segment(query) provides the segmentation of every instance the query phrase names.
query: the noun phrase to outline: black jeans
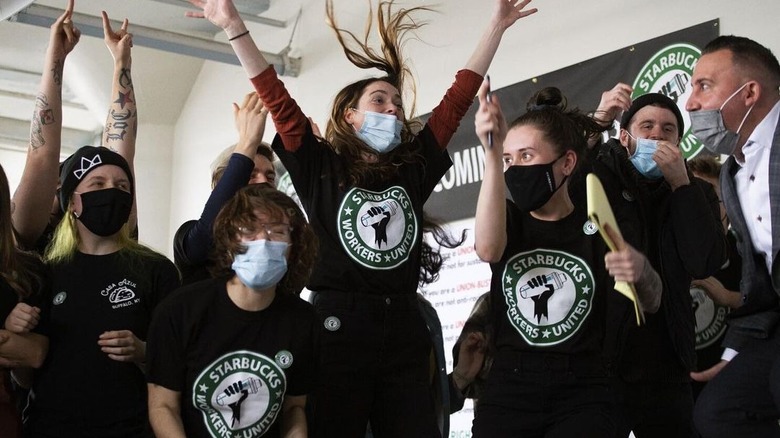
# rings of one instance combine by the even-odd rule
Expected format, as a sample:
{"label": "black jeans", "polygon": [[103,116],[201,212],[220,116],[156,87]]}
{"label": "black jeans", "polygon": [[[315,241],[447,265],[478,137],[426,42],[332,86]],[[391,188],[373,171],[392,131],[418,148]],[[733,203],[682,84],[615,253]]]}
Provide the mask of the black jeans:
{"label": "black jeans", "polygon": [[499,352],[494,361],[482,396],[477,406],[472,432],[475,438],[521,437],[526,438],[565,438],[572,437],[595,438],[610,437],[614,430],[611,397],[606,373],[599,358],[582,358],[561,354],[529,352]]}
{"label": "black jeans", "polygon": [[692,438],[696,437],[693,426],[693,406],[692,385],[687,382],[668,383],[660,382],[625,382],[615,376],[612,381],[615,394],[616,410],[617,438],[628,438],[632,430],[636,438]]}
{"label": "black jeans", "polygon": [[365,437],[367,423],[370,419],[373,435],[378,438],[412,437],[431,438],[440,436],[431,391],[431,344],[429,332],[420,314],[415,294],[401,295],[375,295],[327,291],[317,294],[314,304],[322,324],[318,388],[312,396],[311,413],[311,435],[315,437]]}

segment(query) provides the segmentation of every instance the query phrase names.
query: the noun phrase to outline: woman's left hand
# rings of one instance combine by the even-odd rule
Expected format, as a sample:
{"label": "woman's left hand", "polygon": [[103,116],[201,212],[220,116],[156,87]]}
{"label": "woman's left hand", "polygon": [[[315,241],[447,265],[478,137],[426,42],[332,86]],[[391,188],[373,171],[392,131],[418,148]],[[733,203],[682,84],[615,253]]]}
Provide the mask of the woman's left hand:
{"label": "woman's left hand", "polygon": [[102,333],[99,337],[98,344],[103,352],[107,354],[110,359],[123,362],[128,362],[145,363],[145,343],[135,336],[131,330],[120,330],[118,331],[109,331]]}

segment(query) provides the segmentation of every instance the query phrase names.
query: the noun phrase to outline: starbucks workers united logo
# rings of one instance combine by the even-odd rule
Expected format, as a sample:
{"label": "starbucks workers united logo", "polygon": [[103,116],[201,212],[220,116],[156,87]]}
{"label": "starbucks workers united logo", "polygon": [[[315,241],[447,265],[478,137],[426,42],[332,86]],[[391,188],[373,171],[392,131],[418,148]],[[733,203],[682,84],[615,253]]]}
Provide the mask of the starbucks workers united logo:
{"label": "starbucks workers united logo", "polygon": [[[203,413],[203,420],[212,437],[236,437],[249,438],[262,436],[274,422],[281,409],[286,389],[286,377],[279,365],[272,359],[251,351],[243,350],[226,354],[211,363],[196,379],[192,388],[193,393],[192,404]],[[283,363],[291,364],[293,359],[289,352],[283,351],[276,356],[285,356]]]}
{"label": "starbucks workers united logo", "polygon": [[632,99],[651,92],[664,94],[676,103],[682,114],[686,129],[680,142],[680,147],[685,159],[689,159],[697,155],[702,150],[703,145],[692,133],[690,126],[690,119],[685,107],[691,92],[692,85],[691,80],[693,70],[701,54],[699,49],[689,44],[679,43],[665,47],[652,56],[640,71],[633,84],[633,90]]}
{"label": "starbucks workers united logo", "polygon": [[417,219],[407,192],[401,186],[394,186],[380,192],[375,192],[355,187],[346,193],[338,212],[338,229],[341,242],[344,249],[350,257],[363,266],[374,269],[393,269],[408,260],[410,251],[414,246],[418,237],[418,226]]}
{"label": "starbucks workers united logo", "polygon": [[507,306],[507,318],[520,335],[529,345],[540,346],[551,346],[565,341],[578,332],[592,309],[595,289],[595,280],[589,266],[580,258],[561,251],[540,249],[517,254],[508,261],[503,272],[503,293]]}

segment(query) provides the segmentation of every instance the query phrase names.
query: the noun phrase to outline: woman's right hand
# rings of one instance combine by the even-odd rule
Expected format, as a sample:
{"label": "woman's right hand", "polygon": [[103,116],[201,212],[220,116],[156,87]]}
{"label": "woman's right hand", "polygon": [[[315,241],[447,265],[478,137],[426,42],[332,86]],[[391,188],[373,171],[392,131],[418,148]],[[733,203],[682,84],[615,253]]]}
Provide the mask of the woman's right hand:
{"label": "woman's right hand", "polygon": [[240,107],[235,103],[233,103],[234,118],[239,136],[239,140],[236,149],[247,148],[251,149],[251,155],[254,156],[257,146],[261,143],[265,129],[268,114],[268,110],[263,104],[256,92],[253,91],[245,96],[245,99]]}
{"label": "woman's right hand", "polygon": [[79,41],[81,33],[79,29],[74,26],[71,20],[75,4],[75,0],[69,0],[66,8],[62,15],[56,19],[50,28],[50,34],[49,49],[64,56],[70,53]]}
{"label": "woman's right hand", "polygon": [[478,93],[479,108],[475,116],[475,129],[481,143],[486,150],[490,149],[488,135],[491,132],[493,147],[498,150],[500,156],[502,153],[503,143],[507,133],[507,125],[498,100],[497,96],[492,96],[489,102],[487,97],[490,89],[490,85],[487,79],[483,81]]}

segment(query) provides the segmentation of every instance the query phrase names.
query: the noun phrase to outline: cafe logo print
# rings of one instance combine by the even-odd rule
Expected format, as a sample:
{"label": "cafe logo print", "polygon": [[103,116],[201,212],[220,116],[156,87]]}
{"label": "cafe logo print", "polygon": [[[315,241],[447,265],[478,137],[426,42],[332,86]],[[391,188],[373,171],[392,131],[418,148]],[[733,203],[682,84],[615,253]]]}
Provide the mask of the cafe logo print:
{"label": "cafe logo print", "polygon": [[580,258],[564,252],[555,250],[538,249],[514,255],[507,263],[503,273],[503,293],[507,306],[507,318],[511,324],[529,345],[538,346],[552,346],[565,341],[578,332],[592,309],[595,280],[589,266]]}
{"label": "cafe logo print", "polygon": [[375,192],[359,188],[354,188],[347,192],[339,209],[337,218],[340,238],[344,250],[359,264],[368,268],[385,270],[397,267],[408,259],[418,237],[418,222],[410,200],[404,188],[397,186],[393,186],[381,192]]}
{"label": "cafe logo print", "polygon": [[685,159],[689,159],[697,155],[702,150],[703,145],[692,133],[690,126],[690,119],[685,108],[688,99],[691,93],[692,86],[691,79],[693,70],[701,55],[701,51],[693,45],[682,43],[678,43],[665,47],[652,56],[640,71],[633,84],[632,100],[647,93],[660,93],[674,101],[681,112],[686,129],[679,145]]}
{"label": "cafe logo print", "polygon": [[[256,352],[242,350],[223,355],[206,367],[193,384],[193,405],[202,412],[204,423],[211,436],[220,438],[235,437],[249,438],[262,436],[274,422],[281,409],[286,389],[286,379],[284,373],[276,361]],[[289,357],[289,364],[293,360]]]}
{"label": "cafe logo print", "polygon": [[726,318],[730,310],[728,307],[717,304],[709,297],[704,289],[695,286],[691,286],[690,291],[695,319],[695,345],[696,351],[714,345],[727,330]]}

